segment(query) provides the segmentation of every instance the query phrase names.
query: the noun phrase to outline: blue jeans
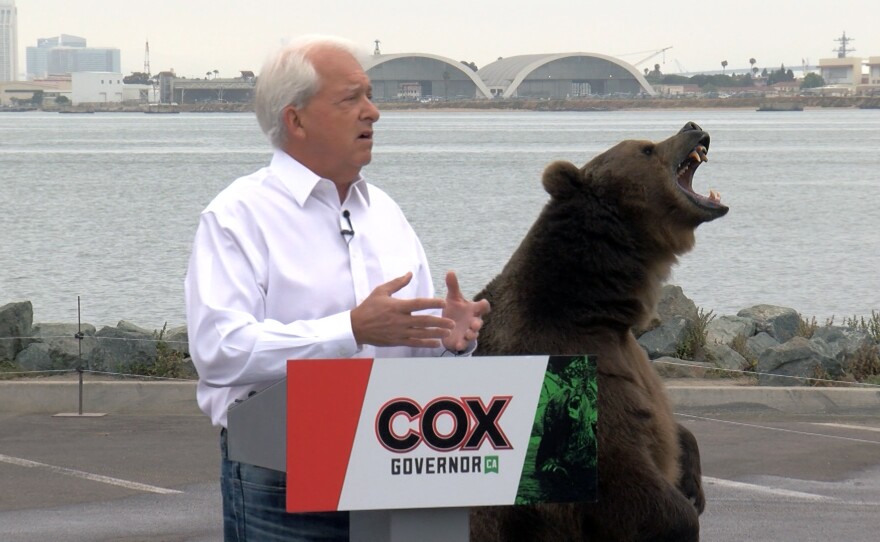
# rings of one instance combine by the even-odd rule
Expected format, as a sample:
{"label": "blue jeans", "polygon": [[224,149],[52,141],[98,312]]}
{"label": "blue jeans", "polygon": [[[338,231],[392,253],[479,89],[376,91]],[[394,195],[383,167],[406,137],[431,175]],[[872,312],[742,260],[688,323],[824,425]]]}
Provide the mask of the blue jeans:
{"label": "blue jeans", "polygon": [[309,542],[313,541],[332,542],[347,542],[349,538],[349,514],[344,512],[310,513],[292,514],[286,512],[286,473],[228,460],[225,428],[221,433],[221,490],[223,502],[224,538],[225,542]]}

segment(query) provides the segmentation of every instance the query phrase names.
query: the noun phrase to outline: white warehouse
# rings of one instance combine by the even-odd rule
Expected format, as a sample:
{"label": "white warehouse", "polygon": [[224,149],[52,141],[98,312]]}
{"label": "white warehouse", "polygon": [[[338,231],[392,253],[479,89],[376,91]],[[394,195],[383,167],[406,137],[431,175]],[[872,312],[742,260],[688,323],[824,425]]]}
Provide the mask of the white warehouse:
{"label": "white warehouse", "polygon": [[71,77],[71,100],[73,105],[96,103],[122,103],[124,99],[123,90],[123,74],[116,72],[72,72]]}

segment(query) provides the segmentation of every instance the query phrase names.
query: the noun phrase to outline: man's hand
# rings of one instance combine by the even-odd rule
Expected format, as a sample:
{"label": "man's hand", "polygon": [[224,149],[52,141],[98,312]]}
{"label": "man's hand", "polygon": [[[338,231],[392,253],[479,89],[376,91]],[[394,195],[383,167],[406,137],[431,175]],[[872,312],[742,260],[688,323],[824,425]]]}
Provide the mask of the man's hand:
{"label": "man's hand", "polygon": [[483,323],[482,316],[489,313],[490,309],[489,303],[486,299],[474,302],[467,299],[462,295],[456,275],[453,271],[449,271],[446,276],[447,294],[445,306],[442,313],[444,317],[456,322],[451,334],[442,339],[443,346],[450,351],[457,352],[465,350],[470,342],[476,340]]}
{"label": "man's hand", "polygon": [[421,298],[404,300],[393,298],[393,294],[406,286],[412,278],[412,272],[378,286],[361,304],[351,311],[352,330],[356,341],[359,345],[368,344],[378,346],[406,346],[420,348],[434,348],[440,346],[442,340],[448,339],[457,325],[453,317],[440,317],[431,315],[415,315],[411,313],[431,309],[443,309],[445,316],[448,301],[430,298]]}

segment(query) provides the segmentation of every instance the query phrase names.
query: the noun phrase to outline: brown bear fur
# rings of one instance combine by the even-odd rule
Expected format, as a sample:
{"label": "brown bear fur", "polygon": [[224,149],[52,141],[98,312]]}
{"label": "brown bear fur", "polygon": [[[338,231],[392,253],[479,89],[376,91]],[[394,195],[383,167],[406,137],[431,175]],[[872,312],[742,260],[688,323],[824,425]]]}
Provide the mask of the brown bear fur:
{"label": "brown bear fur", "polygon": [[485,317],[476,355],[595,354],[598,358],[599,497],[597,503],[477,508],[471,515],[471,539],[476,542],[497,541],[695,541],[699,539],[699,514],[704,508],[698,447],[692,433],[676,423],[663,384],[631,330],[643,327],[652,319],[660,290],[678,256],[694,247],[696,226],[727,214],[727,206],[692,191],[693,172],[705,158],[710,136],[690,122],[679,133],[662,142],[623,141],[579,168],[568,162],[554,162],[544,171],[543,186],[552,197],[501,273],[475,299],[489,299],[493,311]]}

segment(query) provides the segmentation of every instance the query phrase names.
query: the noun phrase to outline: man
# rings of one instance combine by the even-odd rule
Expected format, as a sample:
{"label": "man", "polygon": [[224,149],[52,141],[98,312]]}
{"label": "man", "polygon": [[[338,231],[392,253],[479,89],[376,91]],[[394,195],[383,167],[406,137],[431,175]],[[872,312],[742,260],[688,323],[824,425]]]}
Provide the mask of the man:
{"label": "man", "polygon": [[[380,113],[371,101],[371,84],[356,57],[363,53],[344,40],[312,35],[290,43],[266,63],[257,83],[255,106],[258,121],[275,148],[270,166],[237,180],[219,194],[201,214],[185,283],[190,352],[199,374],[198,403],[217,425],[225,428],[228,405],[285,377],[287,359],[363,357],[403,357],[466,354],[473,350],[488,302],[473,303],[462,296],[455,273],[447,273],[447,299],[436,299],[423,247],[397,205],[384,192],[362,179],[360,169],[371,161],[373,127]],[[285,474],[227,460],[224,429],[221,437],[223,460],[221,480],[226,540],[348,540],[348,513],[285,514]]]}

